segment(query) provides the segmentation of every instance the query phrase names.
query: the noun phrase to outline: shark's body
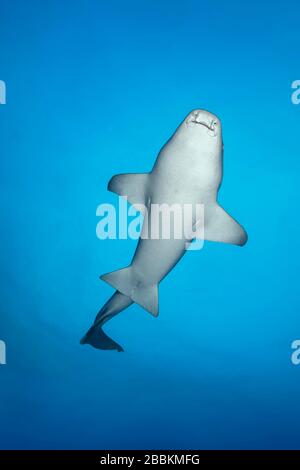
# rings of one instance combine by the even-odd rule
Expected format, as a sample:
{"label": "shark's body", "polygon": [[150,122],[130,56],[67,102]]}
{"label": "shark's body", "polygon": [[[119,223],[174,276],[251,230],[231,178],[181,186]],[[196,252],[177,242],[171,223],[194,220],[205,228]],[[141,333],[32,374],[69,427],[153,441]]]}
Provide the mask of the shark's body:
{"label": "shark's body", "polygon": [[[108,189],[122,196],[126,196],[131,204],[144,205],[147,209],[145,215],[148,223],[144,225],[131,265],[125,268],[100,277],[115,288],[116,292],[100,311],[93,325],[81,341],[81,343],[88,343],[100,349],[115,349],[119,350],[123,349],[103,332],[102,325],[109,319],[135,302],[154,315],[158,316],[158,285],[185,253],[187,245],[192,239],[185,237],[167,239],[150,237],[144,238],[144,232],[152,224],[151,212],[153,205],[161,205],[188,204],[194,207],[197,204],[204,204],[204,239],[239,245],[244,245],[247,239],[246,231],[221,208],[217,201],[218,190],[222,181],[223,157],[223,146],[221,124],[216,116],[204,110],[196,110],[189,114],[160,152],[151,173],[117,175],[111,179]],[[194,212],[192,223],[195,228],[198,222],[196,212]]]}

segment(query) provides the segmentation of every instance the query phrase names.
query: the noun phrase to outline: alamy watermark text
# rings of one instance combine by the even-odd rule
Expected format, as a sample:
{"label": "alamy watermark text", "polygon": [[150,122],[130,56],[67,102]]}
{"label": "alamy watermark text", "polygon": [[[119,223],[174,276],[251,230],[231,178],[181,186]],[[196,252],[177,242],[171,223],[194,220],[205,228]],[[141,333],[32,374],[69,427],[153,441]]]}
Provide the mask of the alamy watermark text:
{"label": "alamy watermark text", "polygon": [[[97,207],[96,214],[100,218],[96,228],[96,234],[99,239],[139,239],[137,238],[156,240],[186,240],[186,249],[200,249],[203,247],[204,233],[204,204],[182,204],[152,203],[147,206],[141,204],[137,204],[127,207],[127,198],[119,197],[117,211],[114,205],[105,203],[101,204]],[[197,243],[190,244],[193,239]]]}
{"label": "alamy watermark text", "polygon": [[2,340],[0,340],[0,365],[5,365],[6,363],[6,343]]}
{"label": "alamy watermark text", "polygon": [[2,80],[0,80],[0,104],[6,104],[6,83]]}

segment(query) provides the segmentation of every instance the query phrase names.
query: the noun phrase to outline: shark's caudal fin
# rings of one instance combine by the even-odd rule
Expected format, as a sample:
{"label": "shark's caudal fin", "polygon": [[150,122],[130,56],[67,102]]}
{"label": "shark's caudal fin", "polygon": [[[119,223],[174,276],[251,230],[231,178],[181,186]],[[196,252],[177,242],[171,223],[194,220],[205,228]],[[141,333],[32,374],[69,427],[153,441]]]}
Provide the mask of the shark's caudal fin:
{"label": "shark's caudal fin", "polygon": [[92,326],[80,341],[81,344],[89,344],[98,349],[105,350],[112,350],[123,351],[123,348],[105,333],[102,328],[104,324],[113,317],[128,307],[133,303],[130,298],[117,291],[112,296],[101,309],[96,318]]}
{"label": "shark's caudal fin", "polygon": [[124,351],[122,347],[112,339],[104,332],[102,328],[102,324],[97,324],[92,326],[80,341],[80,344],[89,344],[94,347],[98,349],[105,350],[116,350],[120,352]]}
{"label": "shark's caudal fin", "polygon": [[119,291],[130,298],[156,317],[158,314],[158,284],[146,285],[137,278],[134,274],[132,267],[128,267],[123,269],[106,274],[100,277],[104,281],[111,285]]}

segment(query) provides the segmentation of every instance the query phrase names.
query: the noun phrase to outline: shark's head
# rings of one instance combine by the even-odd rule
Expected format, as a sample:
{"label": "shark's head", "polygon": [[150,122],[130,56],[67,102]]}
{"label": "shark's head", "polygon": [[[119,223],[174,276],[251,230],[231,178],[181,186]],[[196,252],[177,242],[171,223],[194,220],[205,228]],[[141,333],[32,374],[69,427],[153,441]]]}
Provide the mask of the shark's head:
{"label": "shark's head", "polygon": [[194,173],[200,172],[208,181],[211,175],[216,180],[220,180],[222,171],[223,149],[222,128],[220,119],[215,115],[203,109],[196,109],[189,113],[163,148],[159,154],[159,158],[167,154],[172,157],[172,161],[176,161],[176,168],[182,165],[183,169],[187,167],[187,162]]}
{"label": "shark's head", "polygon": [[205,184],[210,185],[213,183],[216,187],[221,180],[222,172],[223,147],[222,132],[222,128],[220,120],[217,116],[205,110],[197,109],[189,113],[173,135],[164,150],[172,155],[173,159],[177,158],[177,166],[182,163],[183,168],[186,168],[187,161],[189,162],[193,172],[202,175],[205,180]]}
{"label": "shark's head", "polygon": [[206,144],[215,148],[222,146],[222,129],[220,120],[217,116],[205,110],[197,109],[188,114],[181,126],[183,131],[185,131],[186,136],[189,140],[196,141],[196,142],[201,141],[202,145],[208,143]]}
{"label": "shark's head", "polygon": [[215,115],[205,110],[197,109],[189,113],[174,134],[175,139],[179,138],[181,145],[188,146],[190,150],[195,152],[198,156],[209,157],[212,155],[216,157],[222,155],[223,144],[222,135],[222,128],[220,119]]}

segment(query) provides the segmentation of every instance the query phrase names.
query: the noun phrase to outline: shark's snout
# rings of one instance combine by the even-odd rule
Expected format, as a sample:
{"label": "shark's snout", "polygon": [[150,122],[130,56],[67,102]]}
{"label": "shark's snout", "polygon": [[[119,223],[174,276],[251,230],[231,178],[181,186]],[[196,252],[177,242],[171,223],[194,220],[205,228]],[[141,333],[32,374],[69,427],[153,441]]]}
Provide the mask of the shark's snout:
{"label": "shark's snout", "polygon": [[197,126],[202,126],[206,127],[208,135],[215,136],[218,134],[218,127],[220,126],[220,122],[218,118],[216,116],[209,112],[204,110],[193,110],[189,115],[186,120],[186,124],[188,127]]}

